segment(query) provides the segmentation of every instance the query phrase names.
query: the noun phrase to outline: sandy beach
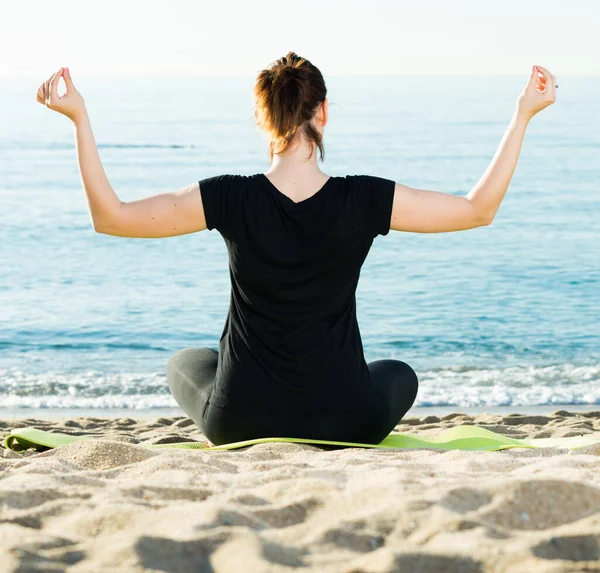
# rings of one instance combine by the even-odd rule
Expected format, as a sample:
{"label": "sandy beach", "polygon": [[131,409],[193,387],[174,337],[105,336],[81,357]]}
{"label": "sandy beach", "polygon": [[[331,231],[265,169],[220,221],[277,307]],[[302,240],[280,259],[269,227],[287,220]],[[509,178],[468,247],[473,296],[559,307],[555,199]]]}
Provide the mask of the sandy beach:
{"label": "sandy beach", "polygon": [[[409,451],[344,448],[286,443],[265,443],[229,451],[146,450],[137,444],[207,439],[187,417],[87,417],[56,418],[25,418],[0,421],[2,439],[12,428],[27,426],[67,433],[94,435],[97,439],[42,452],[2,450],[0,490],[0,572],[59,571],[277,572],[300,568],[306,571],[358,573],[399,572],[525,572],[600,571],[600,445],[577,450],[551,449],[514,449],[495,452],[445,452],[427,449]],[[406,417],[395,430],[431,434],[455,425],[474,424],[518,438],[571,436],[600,431],[600,411],[572,412],[561,410],[545,414],[450,414]]]}

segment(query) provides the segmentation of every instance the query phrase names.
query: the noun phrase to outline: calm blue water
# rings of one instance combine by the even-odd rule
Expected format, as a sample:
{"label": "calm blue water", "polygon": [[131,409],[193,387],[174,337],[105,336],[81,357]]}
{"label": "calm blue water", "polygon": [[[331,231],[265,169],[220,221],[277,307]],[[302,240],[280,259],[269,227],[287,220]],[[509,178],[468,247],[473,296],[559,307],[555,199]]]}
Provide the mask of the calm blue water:
{"label": "calm blue water", "polygon": [[[367,360],[394,357],[412,364],[422,381],[417,405],[475,406],[600,403],[600,111],[600,78],[564,78],[560,83],[557,103],[532,119],[509,191],[491,227],[436,235],[394,232],[377,238],[364,266],[357,294],[359,320]],[[93,231],[79,177],[71,122],[35,102],[36,89],[45,78],[0,79],[0,407],[175,407],[165,381],[165,365],[171,353],[186,346],[218,346],[229,302],[229,280],[225,244],[216,230],[168,239],[128,239],[99,235]],[[330,122],[326,130],[326,159],[321,168],[330,175],[364,173],[386,177],[416,187],[466,195],[486,170],[506,129],[526,77],[504,78],[329,78]],[[103,162],[111,183],[124,201],[180,187],[218,173],[254,173],[268,170],[267,140],[254,124],[251,94],[253,77],[184,79],[74,79],[86,100]]]}

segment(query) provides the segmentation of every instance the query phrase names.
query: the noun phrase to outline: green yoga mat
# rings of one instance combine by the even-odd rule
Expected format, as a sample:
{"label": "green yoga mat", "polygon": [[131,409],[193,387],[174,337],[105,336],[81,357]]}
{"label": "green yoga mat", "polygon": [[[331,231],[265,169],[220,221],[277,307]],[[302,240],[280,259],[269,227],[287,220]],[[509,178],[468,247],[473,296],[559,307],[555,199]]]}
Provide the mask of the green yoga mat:
{"label": "green yoga mat", "polygon": [[[559,438],[515,439],[477,426],[463,425],[446,429],[435,435],[421,436],[417,434],[391,432],[380,444],[370,444],[299,438],[273,437],[253,439],[210,447],[204,442],[185,442],[162,444],[138,444],[143,447],[154,449],[177,449],[228,450],[268,442],[284,442],[331,445],[350,447],[404,449],[429,448],[444,450],[492,451],[513,448],[560,448],[577,449],[600,443],[600,432],[578,436]],[[94,436],[76,435],[44,431],[33,428],[16,428],[5,439],[5,447],[14,451],[22,451],[29,448],[40,450],[64,446],[78,441],[100,439]]]}

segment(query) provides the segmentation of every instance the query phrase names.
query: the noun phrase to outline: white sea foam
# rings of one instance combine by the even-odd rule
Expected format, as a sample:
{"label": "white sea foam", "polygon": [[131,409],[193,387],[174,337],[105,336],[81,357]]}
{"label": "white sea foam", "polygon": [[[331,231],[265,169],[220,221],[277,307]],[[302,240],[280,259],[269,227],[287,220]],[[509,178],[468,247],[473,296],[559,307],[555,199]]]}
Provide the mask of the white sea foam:
{"label": "white sea foam", "polygon": [[[455,367],[418,372],[420,387],[415,406],[442,406],[475,407],[587,404],[600,404],[600,364],[580,366],[569,364],[557,364],[546,366],[521,366],[487,369],[467,367]],[[114,408],[145,409],[178,407],[170,394],[164,373],[109,373],[91,370],[77,373],[57,373],[49,372],[38,374],[25,373],[17,369],[0,371],[0,406],[8,408],[92,408],[110,409]]]}

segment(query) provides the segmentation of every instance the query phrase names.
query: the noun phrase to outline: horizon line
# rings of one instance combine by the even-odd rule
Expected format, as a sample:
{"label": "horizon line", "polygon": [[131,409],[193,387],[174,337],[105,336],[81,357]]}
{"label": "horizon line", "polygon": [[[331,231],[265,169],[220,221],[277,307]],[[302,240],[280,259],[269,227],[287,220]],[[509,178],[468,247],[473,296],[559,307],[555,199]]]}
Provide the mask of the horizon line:
{"label": "horizon line", "polygon": [[[363,73],[323,74],[325,79],[330,78],[378,77],[401,77],[405,78],[414,77],[430,77],[433,79],[441,77],[474,77],[481,78],[485,77],[489,78],[494,77],[522,77],[528,75],[528,73],[487,74],[489,75],[461,73],[452,74],[434,73],[429,72],[427,73],[412,73],[408,74],[398,73],[384,74],[386,73]],[[134,74],[130,73],[114,74],[99,73],[95,74],[85,73],[76,73],[74,77],[103,78],[191,78],[228,77],[235,78],[256,77],[260,70],[253,73],[212,73],[190,74]],[[41,74],[33,73],[20,73],[16,74],[0,74],[0,79],[40,77]],[[596,74],[581,75],[577,74],[561,73],[561,77],[586,78],[600,78],[600,73]]]}

